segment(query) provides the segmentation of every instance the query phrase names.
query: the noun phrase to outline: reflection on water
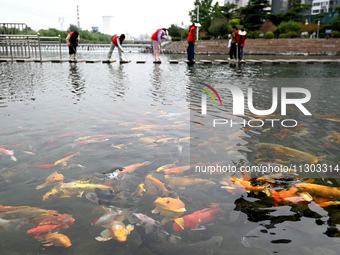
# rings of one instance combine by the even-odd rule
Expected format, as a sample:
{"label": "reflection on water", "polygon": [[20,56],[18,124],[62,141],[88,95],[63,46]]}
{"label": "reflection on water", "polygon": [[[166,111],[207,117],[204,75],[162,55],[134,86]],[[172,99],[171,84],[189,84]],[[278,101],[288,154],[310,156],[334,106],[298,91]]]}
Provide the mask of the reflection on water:
{"label": "reflection on water", "polygon": [[[164,55],[162,65],[152,65],[153,55],[131,54],[131,64],[42,63],[8,63],[0,65],[0,116],[0,204],[4,206],[29,206],[29,209],[0,207],[0,218],[7,220],[17,219],[8,227],[1,221],[0,235],[3,254],[45,253],[50,254],[109,254],[113,251],[122,254],[176,254],[187,252],[198,254],[263,254],[268,252],[282,254],[304,254],[337,253],[339,232],[337,228],[339,221],[338,199],[319,197],[312,192],[294,191],[301,184],[315,184],[330,187],[339,187],[337,171],[316,173],[281,173],[277,176],[254,173],[247,176],[240,173],[228,174],[197,173],[196,169],[205,165],[241,167],[275,164],[301,166],[315,160],[328,166],[339,164],[339,104],[336,98],[338,76],[337,67],[330,65],[296,66],[197,65],[189,66],[184,64],[170,65]],[[267,119],[297,119],[300,125],[293,128],[284,128],[278,120],[273,126],[254,127],[244,126],[240,123],[262,118],[246,110],[245,116],[233,116],[231,94],[227,89],[219,89],[217,84],[232,84],[238,86],[246,96],[249,87],[253,88],[254,105],[258,110],[271,108],[271,87],[305,87],[312,93],[312,99],[305,106],[313,115],[304,117],[296,107],[288,107],[287,116],[281,117],[280,107]],[[158,228],[138,223],[132,213],[141,213],[161,222],[166,215],[162,209],[157,214],[155,200],[165,194],[175,200],[178,196],[185,206],[176,201],[169,208],[169,222]],[[207,97],[207,116],[201,116],[201,90],[196,89],[200,81],[215,87],[224,104],[215,106],[211,98]],[[38,226],[43,216],[45,221],[62,224],[50,233],[34,236],[25,232]],[[65,234],[73,245],[68,248],[53,246],[42,246],[55,237],[53,233]],[[186,229],[206,229],[198,231],[191,230],[175,231],[173,225],[176,217],[183,217]],[[68,220],[51,219],[36,208],[56,211]],[[63,184],[47,183],[55,171],[63,175]],[[239,124],[211,126],[213,119],[227,119]],[[125,227],[126,242],[118,242],[114,231]],[[116,219],[106,224],[95,220],[105,215]],[[187,223],[190,216],[193,221],[205,222],[204,226]],[[136,65],[135,61],[142,58],[148,59],[146,64]],[[208,212],[218,211],[219,215],[206,216]],[[112,229],[107,236],[101,232],[107,228]],[[294,149],[309,155],[287,150],[282,147]],[[25,224],[14,230],[23,220]],[[70,216],[76,221],[71,225]],[[46,182],[46,187],[37,188]]]}

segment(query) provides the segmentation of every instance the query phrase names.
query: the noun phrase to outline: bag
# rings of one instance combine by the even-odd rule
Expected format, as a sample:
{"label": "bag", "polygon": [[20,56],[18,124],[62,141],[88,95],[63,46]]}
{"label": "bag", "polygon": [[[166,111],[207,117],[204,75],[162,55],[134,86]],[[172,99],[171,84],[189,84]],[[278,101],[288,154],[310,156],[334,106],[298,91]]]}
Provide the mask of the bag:
{"label": "bag", "polygon": [[228,44],[228,48],[232,47],[231,46],[231,39],[229,39]]}

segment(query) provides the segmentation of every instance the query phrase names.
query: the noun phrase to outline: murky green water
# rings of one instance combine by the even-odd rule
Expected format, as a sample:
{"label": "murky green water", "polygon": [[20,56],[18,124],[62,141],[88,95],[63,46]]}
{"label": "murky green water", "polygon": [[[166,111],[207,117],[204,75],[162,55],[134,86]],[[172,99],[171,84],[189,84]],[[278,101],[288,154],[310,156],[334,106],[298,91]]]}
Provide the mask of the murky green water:
{"label": "murky green water", "polygon": [[[338,65],[301,65],[255,66],[203,65],[189,66],[185,64],[171,65],[166,61],[171,57],[165,56],[162,65],[152,65],[153,56],[146,54],[127,54],[132,61],[128,64],[42,63],[1,63],[0,68],[0,114],[1,118],[0,135],[0,145],[7,150],[13,150],[17,161],[12,161],[9,155],[0,155],[1,186],[0,204],[6,206],[17,206],[26,205],[71,214],[75,220],[74,225],[59,231],[70,238],[72,246],[68,248],[46,247],[25,232],[33,226],[26,224],[16,231],[0,229],[1,254],[107,254],[161,254],[156,239],[148,244],[155,249],[139,248],[142,239],[136,230],[132,231],[126,242],[109,241],[100,243],[94,239],[104,228],[90,224],[103,214],[93,214],[96,204],[83,197],[56,198],[42,201],[43,196],[54,186],[36,190],[36,186],[43,183],[45,178],[55,171],[63,174],[65,183],[82,179],[97,183],[105,182],[95,177],[100,173],[108,173],[117,168],[148,161],[148,165],[141,167],[112,184],[112,189],[123,191],[125,197],[130,196],[149,174],[167,184],[164,173],[155,171],[159,166],[176,162],[178,167],[196,163],[221,162],[225,165],[236,166],[256,165],[269,159],[276,161],[269,155],[257,154],[256,146],[261,143],[270,143],[290,147],[318,156],[326,156],[319,163],[335,166],[339,163],[339,140],[330,136],[333,131],[339,132],[339,104],[337,97],[339,76]],[[180,249],[184,252],[195,248],[186,245],[208,240],[214,236],[223,236],[221,246],[212,248],[214,254],[264,254],[269,251],[281,254],[338,254],[338,206],[320,207],[313,202],[307,204],[299,203],[274,206],[271,198],[262,193],[247,193],[243,188],[232,192],[222,188],[220,182],[232,174],[211,175],[206,173],[196,174],[194,168],[179,175],[212,180],[213,184],[187,187],[172,187],[185,203],[186,215],[206,207],[213,203],[219,204],[222,209],[221,215],[202,231],[187,230],[179,233],[172,229],[173,222],[164,224],[165,230],[182,238]],[[305,117],[294,107],[288,109],[287,117],[274,117],[281,119],[296,119],[302,125],[283,132],[281,126],[244,129],[239,125],[232,126],[222,125],[212,128],[213,119],[233,119],[240,122],[246,119],[260,119],[246,112],[246,117],[230,115],[232,104],[230,93],[224,89],[216,89],[220,95],[224,105],[215,107],[211,98],[207,99],[208,115],[201,117],[201,93],[196,82],[203,82],[214,87],[219,84],[232,84],[241,88],[246,96],[247,88],[252,87],[254,91],[254,101],[258,107],[270,108],[271,87],[302,87],[311,91],[312,99],[304,105],[314,115]],[[161,222],[164,217],[150,212],[155,208],[153,202],[159,196],[150,189],[146,194],[134,201],[124,200],[118,207],[145,214]],[[295,178],[314,178],[317,184],[338,187],[338,172],[326,173],[299,173]],[[41,164],[51,164],[71,153],[81,153],[68,161],[66,165],[79,164],[86,168],[76,167],[64,170],[59,165],[51,169],[40,169],[29,166]],[[104,139],[82,144],[86,136],[106,135]],[[247,235],[256,236],[249,248],[244,246],[241,239]],[[295,158],[282,158],[298,166],[307,163]],[[279,187],[287,188],[295,181],[281,180]],[[193,137],[190,148],[186,142],[185,137]],[[145,60],[147,64],[136,64],[135,60]],[[205,244],[202,254],[207,254]],[[175,247],[166,243],[170,250]]]}

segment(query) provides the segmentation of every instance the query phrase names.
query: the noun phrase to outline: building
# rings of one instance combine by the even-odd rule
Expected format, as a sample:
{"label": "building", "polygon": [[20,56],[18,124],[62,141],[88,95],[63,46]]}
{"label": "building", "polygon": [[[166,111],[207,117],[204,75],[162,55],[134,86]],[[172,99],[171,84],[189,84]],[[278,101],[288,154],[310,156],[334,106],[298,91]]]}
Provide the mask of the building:
{"label": "building", "polygon": [[114,17],[112,16],[102,16],[103,20],[103,33],[106,34],[110,34],[110,35],[114,34],[115,30],[114,32]]}
{"label": "building", "polygon": [[311,9],[312,15],[315,15],[325,13],[332,13],[335,9],[336,7],[340,6],[340,0],[313,0],[312,5],[312,11]]}
{"label": "building", "polygon": [[228,3],[233,4],[234,4],[238,7],[235,8],[245,7],[248,4],[249,0],[224,0],[224,5]]}

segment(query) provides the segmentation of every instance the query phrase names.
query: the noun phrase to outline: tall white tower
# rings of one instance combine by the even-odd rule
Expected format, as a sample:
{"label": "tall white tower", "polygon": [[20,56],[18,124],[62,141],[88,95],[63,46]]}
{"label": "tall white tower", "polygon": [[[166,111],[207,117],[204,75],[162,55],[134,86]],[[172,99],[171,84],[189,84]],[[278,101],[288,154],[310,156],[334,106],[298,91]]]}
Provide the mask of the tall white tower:
{"label": "tall white tower", "polygon": [[110,35],[114,34],[114,17],[112,16],[102,16],[103,20],[103,31],[101,31],[105,34],[110,34]]}

